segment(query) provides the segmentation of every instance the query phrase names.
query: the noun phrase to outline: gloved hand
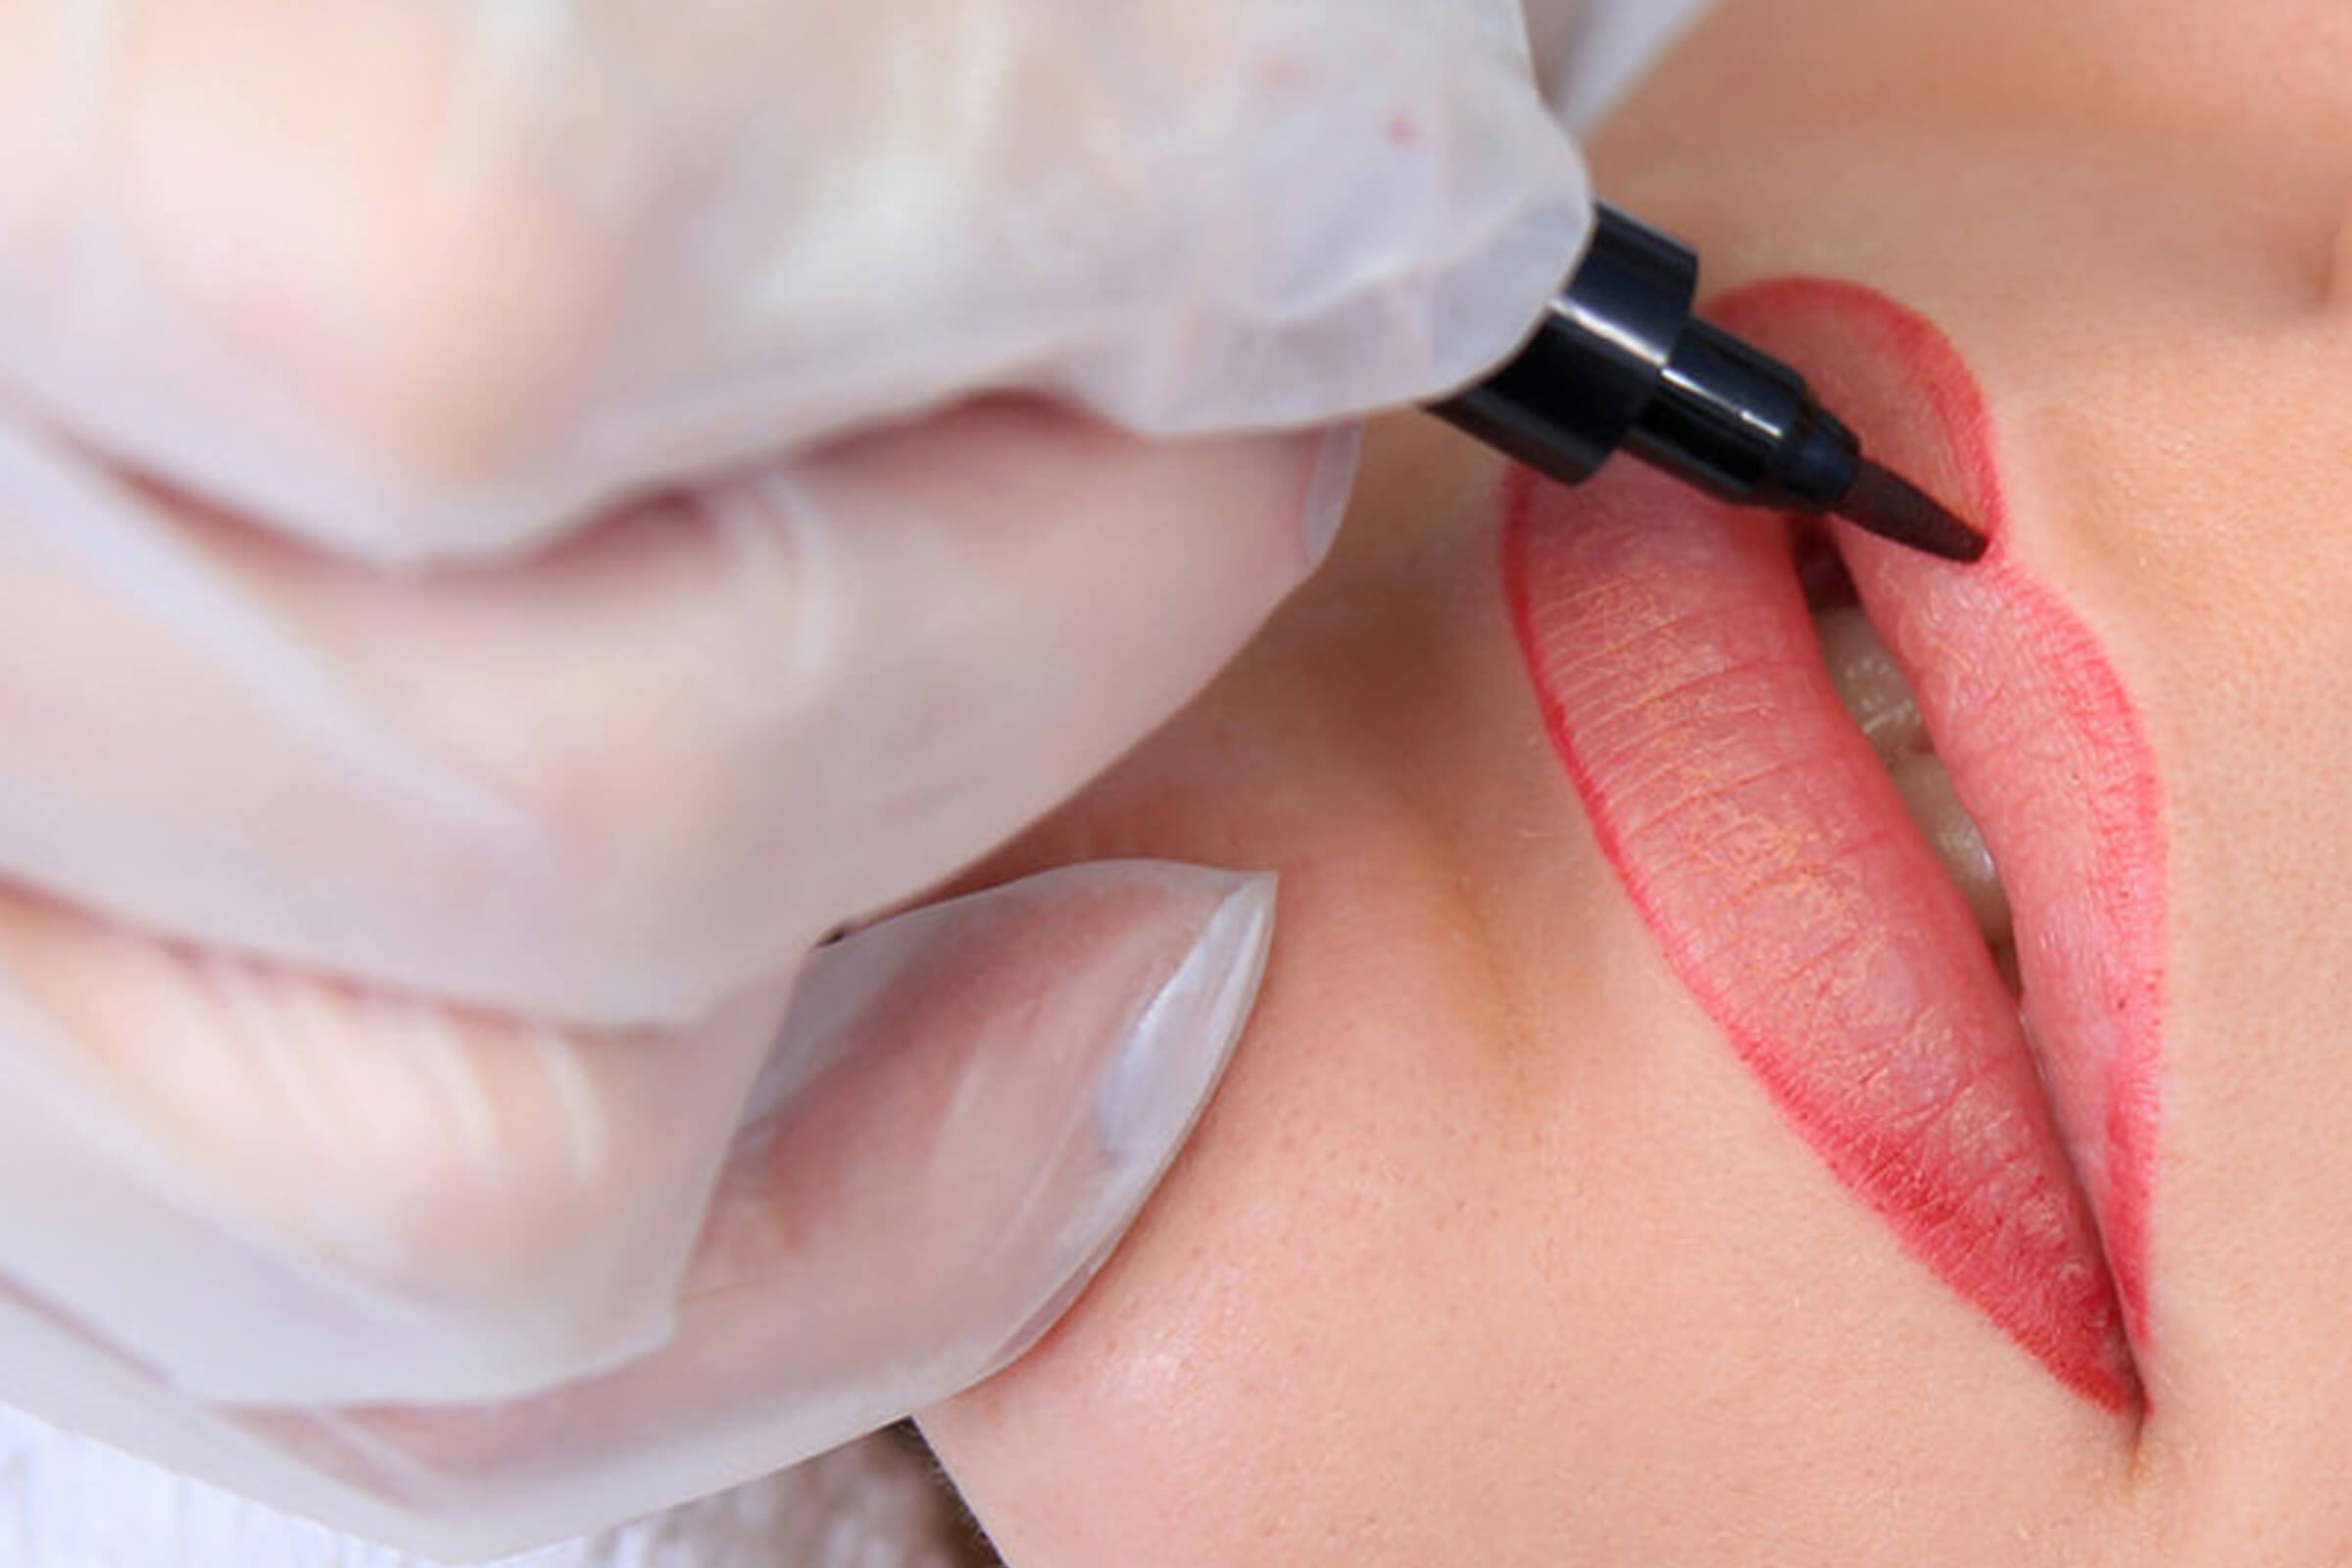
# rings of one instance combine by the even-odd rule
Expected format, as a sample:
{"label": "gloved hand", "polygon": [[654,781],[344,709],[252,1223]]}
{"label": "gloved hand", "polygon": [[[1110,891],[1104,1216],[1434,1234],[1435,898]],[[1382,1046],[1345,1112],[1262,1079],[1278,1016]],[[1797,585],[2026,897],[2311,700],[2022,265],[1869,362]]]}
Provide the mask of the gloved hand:
{"label": "gloved hand", "polygon": [[902,905],[1064,796],[1192,695],[1319,556],[1347,488],[1350,444],[1308,427],[1448,389],[1506,354],[1574,258],[1589,212],[1580,167],[1530,84],[1517,0],[0,0],[0,1397],[351,1529],[463,1555],[581,1529],[783,1464],[971,1383],[1051,1322],[1143,1200],[1210,1087],[1252,998],[1271,915],[1262,881],[1138,862],[1084,866],[886,921],[802,959],[834,927]]}

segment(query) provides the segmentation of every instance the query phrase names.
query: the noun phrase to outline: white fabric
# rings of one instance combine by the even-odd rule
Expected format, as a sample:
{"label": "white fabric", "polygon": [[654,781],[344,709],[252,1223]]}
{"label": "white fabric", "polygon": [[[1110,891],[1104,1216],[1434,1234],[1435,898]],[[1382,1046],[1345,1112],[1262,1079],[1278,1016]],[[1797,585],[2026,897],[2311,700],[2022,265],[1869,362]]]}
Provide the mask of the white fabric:
{"label": "white fabric", "polygon": [[1353,450],[1331,420],[1446,390],[1508,350],[1570,263],[1590,219],[1582,167],[1533,86],[1518,0],[19,0],[0,4],[0,1396],[266,1497],[450,1555],[554,1538],[766,1471],[964,1387],[1020,1349],[1086,1280],[1181,1141],[1247,1014],[1267,947],[1272,889],[1243,875],[1131,862],[1090,865],[874,925],[804,961],[825,932],[905,906],[1067,794],[1193,695],[1318,558],[1345,495]]}
{"label": "white fabric", "polygon": [[[203,1485],[0,1406],[0,1568],[430,1568],[424,1559],[357,1541]],[[784,1472],[628,1525],[502,1559],[496,1568],[965,1568],[952,1504],[921,1459],[887,1437],[876,1436]]]}

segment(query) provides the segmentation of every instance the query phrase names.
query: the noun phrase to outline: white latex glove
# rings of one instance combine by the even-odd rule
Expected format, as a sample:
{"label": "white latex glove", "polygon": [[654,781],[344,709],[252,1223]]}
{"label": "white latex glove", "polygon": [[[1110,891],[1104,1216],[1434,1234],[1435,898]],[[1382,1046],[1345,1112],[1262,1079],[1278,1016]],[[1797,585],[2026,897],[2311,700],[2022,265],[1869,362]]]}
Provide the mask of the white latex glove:
{"label": "white latex glove", "polygon": [[0,1396],[229,1485],[376,1536],[462,1555],[574,1532],[775,1467],[966,1386],[1021,1348],[1078,1289],[1165,1167],[1246,1017],[1268,937],[1269,887],[1229,873],[1128,862],[1080,867],[887,922],[802,960],[836,924],[904,904],[1061,798],[1192,695],[1318,557],[1346,491],[1348,438],[1274,433],[1445,391],[1507,353],[1576,255],[1588,217],[1581,168],[1532,87],[1515,0],[0,0]]}

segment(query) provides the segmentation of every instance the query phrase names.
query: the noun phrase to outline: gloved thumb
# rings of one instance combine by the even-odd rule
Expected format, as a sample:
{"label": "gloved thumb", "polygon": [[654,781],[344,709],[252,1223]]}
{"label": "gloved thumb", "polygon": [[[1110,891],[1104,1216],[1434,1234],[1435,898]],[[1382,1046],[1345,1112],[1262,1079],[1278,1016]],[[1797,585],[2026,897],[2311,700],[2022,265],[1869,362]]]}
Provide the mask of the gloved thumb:
{"label": "gloved thumb", "polygon": [[792,1463],[969,1386],[1026,1349],[1081,1290],[1157,1183],[1215,1083],[1254,1000],[1272,927],[1273,880],[1155,861],[1075,864],[898,917],[826,947],[811,958],[716,1189],[664,1347],[614,1373],[500,1405],[249,1413],[239,1424],[353,1491],[310,1507],[344,1526],[421,1550],[471,1558],[614,1521]]}

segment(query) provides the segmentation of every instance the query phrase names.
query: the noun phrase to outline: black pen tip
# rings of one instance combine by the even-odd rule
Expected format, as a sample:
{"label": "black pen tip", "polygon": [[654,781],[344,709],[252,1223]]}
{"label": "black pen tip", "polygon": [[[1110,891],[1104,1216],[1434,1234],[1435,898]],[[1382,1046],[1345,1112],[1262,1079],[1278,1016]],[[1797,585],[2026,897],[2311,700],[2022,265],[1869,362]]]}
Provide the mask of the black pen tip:
{"label": "black pen tip", "polygon": [[1862,462],[1853,484],[1835,509],[1838,514],[1879,537],[1954,562],[1973,563],[1984,557],[1989,540],[1899,475],[1866,459]]}

